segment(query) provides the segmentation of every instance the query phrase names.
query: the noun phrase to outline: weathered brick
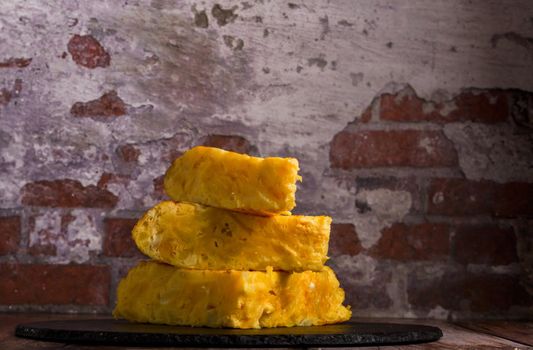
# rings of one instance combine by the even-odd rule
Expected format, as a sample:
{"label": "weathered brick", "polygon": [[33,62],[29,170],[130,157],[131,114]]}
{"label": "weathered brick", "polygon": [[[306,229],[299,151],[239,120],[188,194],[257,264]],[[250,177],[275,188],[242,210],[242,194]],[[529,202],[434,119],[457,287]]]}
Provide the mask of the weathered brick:
{"label": "weathered brick", "polygon": [[369,254],[378,259],[389,259],[402,261],[437,260],[446,259],[449,254],[450,246],[450,234],[448,225],[431,223],[411,224],[397,223],[385,228],[381,231],[382,235],[377,243],[370,249]]}
{"label": "weathered brick", "polygon": [[28,66],[31,62],[33,58],[25,58],[19,57],[21,58],[14,58],[12,57],[0,62],[0,68],[24,68]]}
{"label": "weathered brick", "polygon": [[117,204],[118,198],[110,192],[93,185],[84,186],[78,181],[70,179],[61,179],[59,180],[43,180],[25,184],[21,190],[22,203],[26,205],[49,207],[97,207],[108,208],[113,207]]}
{"label": "weathered brick", "polygon": [[509,90],[510,96],[510,114],[513,121],[519,127],[524,127],[529,130],[533,124],[533,91],[526,91],[517,89]]}
{"label": "weathered brick", "polygon": [[252,151],[252,146],[248,140],[241,136],[231,135],[224,135],[212,134],[207,136],[202,140],[201,144],[205,146],[215,147],[234,152],[248,154]]}
{"label": "weathered brick", "polygon": [[105,238],[103,246],[103,252],[105,256],[122,257],[142,256],[139,252],[131,236],[131,232],[137,221],[136,219],[116,218],[106,218],[104,221]]}
{"label": "weathered brick", "polygon": [[356,255],[360,253],[362,249],[362,247],[357,235],[354,224],[344,223],[333,223],[331,227],[331,232],[329,244],[329,256],[350,255]]}
{"label": "weathered brick", "polygon": [[430,310],[438,306],[450,310],[478,312],[499,312],[503,314],[513,306],[533,306],[533,300],[521,284],[519,276],[487,273],[473,273],[449,272],[438,278],[418,278],[414,272],[408,277],[408,301],[415,309]]}
{"label": "weathered brick", "polygon": [[454,242],[454,257],[456,261],[465,264],[474,264],[503,265],[518,262],[517,251],[517,238],[512,227],[503,228],[493,225],[461,225],[456,230]]}
{"label": "weathered brick", "polygon": [[0,106],[2,105],[6,105],[10,103],[12,99],[17,98],[20,94],[22,90],[22,80],[20,79],[15,79],[15,80],[11,89],[5,88],[1,88],[0,91]]}
{"label": "weathered brick", "polygon": [[29,254],[33,256],[55,256],[57,253],[57,247],[53,244],[44,244],[38,243],[40,244],[34,244],[29,246],[28,251]]}
{"label": "weathered brick", "polygon": [[346,304],[350,305],[357,310],[374,309],[379,309],[384,310],[388,309],[394,304],[389,294],[387,286],[391,283],[392,277],[391,270],[386,268],[382,265],[378,265],[370,272],[360,268],[366,265],[354,267],[354,264],[337,264],[335,260],[343,258],[332,258],[328,265],[332,265],[346,294]]}
{"label": "weathered brick", "polygon": [[3,255],[16,252],[18,248],[20,237],[21,224],[19,216],[2,216],[0,219],[0,255]]}
{"label": "weathered brick", "polygon": [[515,182],[502,184],[490,181],[475,181],[460,179],[446,179],[440,178],[431,181],[428,191],[428,212],[432,214],[447,215],[480,215],[484,214],[502,217],[531,216],[533,213],[533,183],[523,183]]}
{"label": "weathered brick", "polygon": [[[355,180],[356,187],[358,193],[362,191],[370,191],[382,189],[386,189],[392,191],[403,191],[408,192],[411,196],[412,205],[411,206],[411,212],[423,212],[422,197],[421,198],[422,190],[415,177],[410,177],[401,178],[397,177],[357,177]],[[360,203],[356,200],[355,205],[359,213],[362,214],[369,209],[365,207],[364,203]]]}
{"label": "weathered brick", "polygon": [[445,103],[427,101],[417,96],[413,89],[409,87],[393,95],[391,94],[384,94],[380,99],[380,116],[381,120],[411,122],[428,121],[440,123],[468,121],[487,123],[494,123],[506,121],[509,113],[508,98],[507,94],[501,90],[486,90],[466,91],[461,93],[451,100]]}
{"label": "weathered brick", "polygon": [[76,117],[116,117],[126,115],[126,106],[123,100],[118,95],[116,91],[112,90],[103,94],[100,98],[86,102],[76,102],[71,108],[70,114]]}
{"label": "weathered brick", "polygon": [[127,187],[131,180],[131,178],[130,177],[126,175],[114,174],[106,172],[103,172],[96,186],[100,189],[108,190],[109,185],[112,184],[121,185],[125,187]]}
{"label": "weathered brick", "polygon": [[10,103],[12,96],[12,91],[6,88],[1,88],[0,91],[0,106],[9,104],[9,101]]}
{"label": "weathered brick", "polygon": [[156,160],[165,162],[165,164],[169,164],[182,155],[184,150],[188,149],[189,136],[182,134],[177,134],[170,138],[166,139],[162,139],[155,142],[151,150],[151,157]]}
{"label": "weathered brick", "polygon": [[[507,93],[501,90],[494,89],[490,90],[466,91],[458,95],[454,100],[457,107],[456,109],[448,114],[453,121],[467,121],[487,123],[493,123],[504,122],[508,119],[509,109]],[[445,117],[444,113],[440,113]]]}
{"label": "weathered brick", "polygon": [[12,93],[14,97],[18,97],[22,91],[22,89],[23,83],[21,79],[17,78],[15,80],[13,84]]}
{"label": "weathered brick", "polygon": [[341,279],[341,284],[346,293],[345,304],[349,305],[358,310],[373,309],[386,310],[393,306],[393,301],[387,291],[388,280],[384,280],[380,272],[375,274],[371,285],[355,283],[344,283]]}
{"label": "weathered brick", "polygon": [[106,67],[110,65],[110,56],[98,41],[92,35],[74,35],[67,44],[67,48],[73,59],[78,65],[91,69],[98,67]]}
{"label": "weathered brick", "polygon": [[153,193],[153,197],[159,200],[168,199],[164,190],[164,174],[160,176],[153,179],[153,186],[154,190]]}
{"label": "weathered brick", "polygon": [[371,121],[373,116],[373,111],[372,104],[364,110],[360,117],[359,121],[363,123],[367,123]]}
{"label": "weathered brick", "polygon": [[56,212],[49,212],[47,213],[31,213],[28,218],[28,229],[29,233],[28,252],[30,255],[39,256],[55,256],[57,252],[57,244],[61,241],[65,242],[66,236],[66,230],[62,229],[66,226],[62,222],[63,216]]}
{"label": "weathered brick", "polygon": [[344,169],[386,167],[445,167],[456,166],[458,162],[457,154],[453,145],[441,131],[401,130],[381,131],[348,131],[344,130],[334,136],[330,146],[330,162],[332,167]]}
{"label": "weathered brick", "polygon": [[92,255],[101,251],[101,235],[100,231],[97,227],[95,218],[87,210],[77,209],[66,211],[53,209],[39,210],[30,210],[27,220],[28,224],[28,253],[35,256],[54,256],[54,261],[83,263],[89,260]]}
{"label": "weathered brick", "polygon": [[140,155],[140,150],[134,146],[129,144],[125,145],[123,145],[118,147],[116,151],[119,158],[126,162],[130,163],[137,162]]}
{"label": "weathered brick", "polygon": [[108,305],[110,281],[110,271],[108,266],[70,265],[15,264],[3,263],[0,267],[0,304],[6,305],[19,304],[54,304],[63,305],[67,304],[82,305]]}

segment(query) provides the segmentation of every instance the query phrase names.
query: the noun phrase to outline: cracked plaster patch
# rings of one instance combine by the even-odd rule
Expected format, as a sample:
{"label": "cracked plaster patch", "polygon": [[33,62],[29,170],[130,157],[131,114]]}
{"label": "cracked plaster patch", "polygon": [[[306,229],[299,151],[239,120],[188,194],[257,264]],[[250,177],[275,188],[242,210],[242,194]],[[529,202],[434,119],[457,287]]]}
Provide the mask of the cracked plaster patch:
{"label": "cracked plaster patch", "polygon": [[531,135],[523,134],[518,134],[509,126],[491,126],[479,124],[460,124],[454,123],[445,126],[444,131],[446,136],[454,143],[459,155],[459,165],[469,180],[490,180],[498,182],[521,181],[530,181],[533,177],[533,168],[530,163],[533,158],[533,139]]}
{"label": "cracked plaster patch", "polygon": [[393,191],[386,189],[376,189],[378,190],[362,191],[356,195],[356,201],[365,204],[369,209],[362,212],[356,212],[353,222],[356,227],[357,232],[363,248],[368,249],[376,243],[381,236],[381,230],[402,219],[409,211],[412,206],[412,201],[411,194],[406,191]]}

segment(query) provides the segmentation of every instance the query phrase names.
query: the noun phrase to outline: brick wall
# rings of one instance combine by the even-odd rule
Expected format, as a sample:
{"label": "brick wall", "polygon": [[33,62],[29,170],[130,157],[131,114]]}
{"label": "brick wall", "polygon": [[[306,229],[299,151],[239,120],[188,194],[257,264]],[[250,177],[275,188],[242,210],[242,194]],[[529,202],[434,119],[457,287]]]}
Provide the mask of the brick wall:
{"label": "brick wall", "polygon": [[532,10],[525,0],[501,12],[499,1],[431,3],[410,1],[384,3],[339,1],[329,5],[319,0],[307,2],[130,2],[47,4],[37,1],[7,3],[1,17],[0,58],[0,311],[109,312],[113,307],[117,282],[142,257],[129,237],[132,226],[145,210],[164,198],[162,176],[172,160],[188,148],[202,144],[255,155],[293,156],[299,158],[303,180],[297,192],[297,213],[331,215],[333,219],[329,263],[338,274],[356,316],[447,317],[527,317],[533,305],[533,131]]}
{"label": "brick wall", "polygon": [[[394,306],[394,296],[406,296],[409,311],[414,315],[473,317],[482,313],[485,317],[513,314],[513,310],[531,307],[531,275],[526,275],[531,263],[531,223],[527,219],[533,212],[533,182],[509,180],[499,181],[469,179],[462,163],[476,161],[463,149],[473,148],[482,155],[484,150],[477,145],[480,141],[474,138],[454,142],[454,135],[447,125],[463,130],[488,125],[494,130],[512,128],[518,133],[512,106],[516,103],[516,92],[507,90],[466,90],[444,103],[421,99],[412,88],[408,87],[393,94],[388,93],[377,96],[364,114],[335,135],[330,143],[329,158],[333,176],[353,182],[355,190],[355,208],[363,223],[348,224],[337,223],[334,227],[332,251],[333,265],[347,274],[358,265],[349,265],[343,270],[343,254],[372,258],[376,272],[363,277],[364,284],[356,277],[348,280],[346,287],[352,292],[350,298],[355,305],[361,301],[360,289],[367,287],[368,295],[363,294],[364,304],[383,311]],[[382,203],[401,199],[411,202],[402,213],[402,219],[379,218],[381,214],[389,216],[395,203]],[[361,177],[356,174],[371,171],[376,175]],[[357,237],[362,235],[367,242],[366,250]],[[523,92],[522,99],[531,99],[532,94]],[[378,225],[378,232],[366,225]]]}

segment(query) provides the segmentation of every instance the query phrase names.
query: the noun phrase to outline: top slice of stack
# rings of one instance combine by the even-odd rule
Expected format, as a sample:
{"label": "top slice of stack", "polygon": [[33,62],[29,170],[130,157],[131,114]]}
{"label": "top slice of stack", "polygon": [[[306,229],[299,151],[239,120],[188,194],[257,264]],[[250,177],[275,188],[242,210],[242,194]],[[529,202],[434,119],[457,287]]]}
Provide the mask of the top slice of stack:
{"label": "top slice of stack", "polygon": [[164,188],[169,197],[176,201],[184,201],[258,215],[290,214],[295,205],[296,181],[301,180],[298,174],[298,161],[294,158],[281,158],[275,157],[261,158],[225,151],[217,148],[198,146],[188,151],[174,161],[164,177]]}

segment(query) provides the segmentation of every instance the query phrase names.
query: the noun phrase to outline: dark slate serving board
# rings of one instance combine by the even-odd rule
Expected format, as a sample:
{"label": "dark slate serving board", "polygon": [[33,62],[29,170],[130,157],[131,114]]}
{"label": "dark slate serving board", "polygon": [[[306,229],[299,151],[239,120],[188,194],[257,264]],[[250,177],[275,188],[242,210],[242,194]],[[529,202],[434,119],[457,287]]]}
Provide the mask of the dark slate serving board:
{"label": "dark slate serving board", "polygon": [[85,343],[115,345],[205,347],[338,347],[418,343],[438,340],[442,335],[442,331],[437,327],[409,324],[365,323],[357,323],[349,322],[335,325],[303,327],[252,329],[254,330],[198,328],[149,324],[131,323],[122,320],[101,319],[85,320],[49,321],[19,324],[16,328],[15,334],[20,337],[42,340],[70,343]]}

